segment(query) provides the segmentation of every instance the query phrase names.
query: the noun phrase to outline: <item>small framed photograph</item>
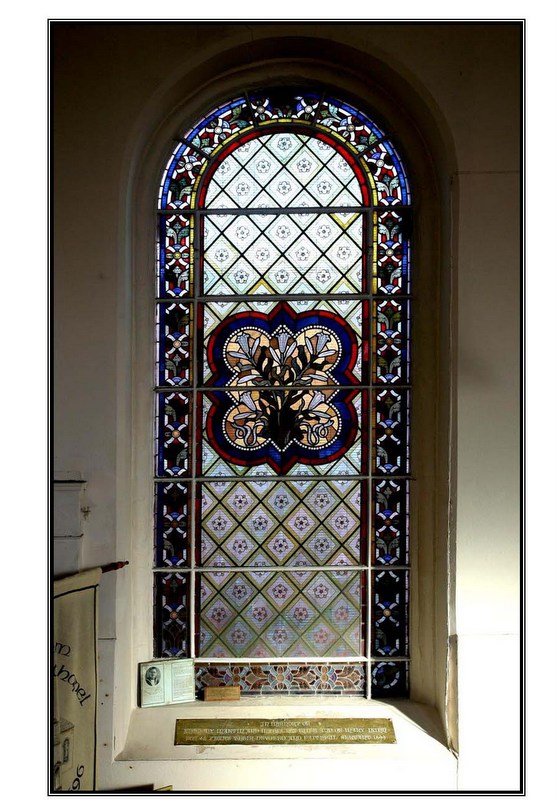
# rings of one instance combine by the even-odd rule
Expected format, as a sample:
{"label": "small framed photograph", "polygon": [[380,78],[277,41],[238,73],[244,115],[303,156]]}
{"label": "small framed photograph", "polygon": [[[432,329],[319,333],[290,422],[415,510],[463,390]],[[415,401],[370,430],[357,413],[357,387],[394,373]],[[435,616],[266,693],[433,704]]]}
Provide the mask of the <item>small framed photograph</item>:
{"label": "small framed photograph", "polygon": [[140,707],[158,706],[190,702],[195,700],[195,686],[194,663],[193,659],[179,659],[165,659],[139,663]]}

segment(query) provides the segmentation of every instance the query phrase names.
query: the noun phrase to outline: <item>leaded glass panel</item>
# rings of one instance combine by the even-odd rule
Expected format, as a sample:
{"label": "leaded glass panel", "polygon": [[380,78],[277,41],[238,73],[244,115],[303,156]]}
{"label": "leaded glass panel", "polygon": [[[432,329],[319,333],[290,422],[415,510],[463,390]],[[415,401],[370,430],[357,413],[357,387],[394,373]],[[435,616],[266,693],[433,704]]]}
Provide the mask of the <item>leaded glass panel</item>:
{"label": "leaded glass panel", "polygon": [[349,162],[327,142],[300,134],[284,132],[249,140],[220,162],[213,175],[204,199],[206,209],[311,207],[334,206],[360,206],[363,200],[361,187]]}
{"label": "leaded glass panel", "polygon": [[177,392],[165,393],[160,392],[157,397],[157,415],[158,419],[157,434],[156,475],[161,476],[188,476],[191,463],[191,427],[190,416],[191,396]]}
{"label": "leaded glass panel", "polygon": [[178,657],[191,655],[189,636],[190,622],[189,597],[189,576],[175,572],[157,572],[155,576],[155,630],[159,645],[161,656]]}
{"label": "leaded glass panel", "polygon": [[408,352],[409,330],[408,301],[386,300],[375,301],[373,305],[373,330],[372,345],[374,382],[380,384],[408,384],[409,362]]}
{"label": "leaded glass panel", "polygon": [[[204,322],[203,357],[203,382],[211,386],[252,387],[272,386],[276,387],[350,385],[368,382],[368,363],[363,358],[363,333],[367,334],[369,303],[356,300],[335,300],[329,301],[252,302],[248,303],[218,302],[207,303],[200,307]],[[388,332],[388,313],[395,326],[401,323],[390,307],[377,324],[385,348],[388,343],[395,347]]]}
{"label": "leaded glass panel", "polygon": [[199,642],[200,656],[208,658],[246,657],[254,658],[330,656],[334,658],[361,655],[362,641],[361,601],[362,583],[361,573],[334,572],[286,572],[230,573],[223,571],[217,573],[205,572],[200,577],[201,612],[199,622]]}
{"label": "leaded glass panel", "polygon": [[408,294],[410,290],[409,277],[409,242],[408,235],[405,230],[405,222],[403,216],[394,210],[378,213],[378,254],[374,284],[374,291],[387,294]]}
{"label": "leaded glass panel", "polygon": [[374,549],[373,556],[375,564],[387,566],[398,565],[406,565],[408,561],[408,529],[409,525],[408,508],[408,481],[387,479],[373,481],[374,525]]}
{"label": "leaded glass panel", "polygon": [[[360,476],[367,458],[362,433],[363,402],[367,396],[355,390],[306,389],[270,390],[251,389],[205,393],[199,407],[198,428],[202,433],[198,463],[200,476],[218,477],[279,475],[288,476]],[[390,427],[386,433],[382,427],[378,433],[378,460],[384,457],[381,445],[385,443],[392,459],[398,461],[393,471],[400,468],[401,456],[398,450],[400,443]]]}
{"label": "leaded glass panel", "polygon": [[375,571],[374,590],[375,629],[374,653],[378,656],[389,657],[406,656],[408,649],[407,616],[408,571],[404,570],[396,571]]}
{"label": "leaded glass panel", "polygon": [[192,268],[193,260],[192,237],[193,217],[184,215],[161,216],[159,220],[158,259],[158,282],[156,290],[158,296],[176,298],[190,295],[192,285]]}
{"label": "leaded glass panel", "polygon": [[409,681],[409,666],[407,661],[395,661],[375,662],[372,668],[371,674],[372,690],[372,696],[378,698],[400,697],[406,695]]}
{"label": "leaded glass panel", "polygon": [[272,97],[264,93],[253,95],[250,100],[253,114],[259,124],[275,120],[299,120],[312,121],[319,107],[320,97],[311,91],[300,96],[293,96],[293,92],[275,92]]}
{"label": "leaded glass panel", "polygon": [[209,295],[260,294],[316,294],[361,293],[364,288],[365,275],[362,267],[363,229],[363,214],[291,214],[250,216],[238,215],[227,219],[228,225],[222,225],[222,217],[215,215],[204,219],[203,292]]}
{"label": "leaded glass panel", "polygon": [[189,563],[189,540],[190,486],[179,483],[157,483],[156,488],[156,531],[157,529],[155,560],[157,566],[178,567],[187,567]]}
{"label": "leaded glass panel", "polygon": [[191,383],[191,357],[193,310],[190,305],[179,303],[158,304],[157,325],[160,341],[158,341],[159,353],[158,363],[159,367],[159,385],[164,386],[184,386]]}
{"label": "leaded glass panel", "polygon": [[362,482],[350,480],[314,481],[289,481],[283,482],[258,480],[242,483],[205,482],[197,487],[202,516],[201,529],[198,542],[198,562],[200,566],[222,567],[235,566],[291,566],[304,560],[305,564],[314,566],[326,564],[341,566],[361,564],[366,557],[365,545],[367,521]]}
{"label": "leaded glass panel", "polygon": [[378,195],[378,201],[383,205],[394,205],[405,204],[409,201],[406,186],[402,178],[404,174],[401,164],[392,146],[385,140],[378,143],[370,150],[364,154],[363,158],[367,165],[373,178]]}
{"label": "leaded glass panel", "polygon": [[[222,686],[239,685],[242,694],[257,695],[274,694],[278,692],[295,695],[314,695],[318,694],[362,696],[365,686],[365,667],[363,663],[339,663],[334,661],[329,663],[283,663],[279,664],[253,663],[244,664],[234,663],[221,663],[217,665],[203,665],[196,668],[196,688],[202,693],[205,686]],[[387,670],[378,673],[376,684],[378,688],[389,679]],[[406,685],[403,679],[401,685]]]}
{"label": "leaded glass panel", "polygon": [[159,192],[156,289],[155,627],[156,655],[195,657],[197,687],[238,682],[244,693],[342,693],[381,697],[404,695],[408,688],[410,300],[410,192],[400,157],[386,133],[356,108],[315,90],[250,92],[216,109],[181,136],[165,170]]}
{"label": "leaded glass panel", "polygon": [[381,474],[398,475],[407,474],[409,470],[409,449],[408,445],[409,433],[408,398],[409,392],[405,390],[400,391],[385,389],[374,393],[373,420],[373,460],[376,472]]}

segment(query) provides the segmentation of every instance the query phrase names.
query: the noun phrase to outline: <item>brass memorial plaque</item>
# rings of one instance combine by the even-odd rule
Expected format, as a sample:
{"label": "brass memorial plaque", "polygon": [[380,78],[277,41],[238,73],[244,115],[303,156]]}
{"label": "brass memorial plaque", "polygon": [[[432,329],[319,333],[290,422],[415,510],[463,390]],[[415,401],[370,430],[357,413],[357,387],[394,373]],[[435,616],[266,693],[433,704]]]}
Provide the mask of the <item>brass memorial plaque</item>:
{"label": "brass memorial plaque", "polygon": [[212,745],[255,744],[268,745],[333,744],[390,744],[397,743],[391,719],[372,718],[332,719],[283,718],[276,719],[177,719],[175,731],[175,745]]}
{"label": "brass memorial plaque", "polygon": [[240,700],[240,686],[228,686],[226,687],[204,687],[204,701],[227,701]]}

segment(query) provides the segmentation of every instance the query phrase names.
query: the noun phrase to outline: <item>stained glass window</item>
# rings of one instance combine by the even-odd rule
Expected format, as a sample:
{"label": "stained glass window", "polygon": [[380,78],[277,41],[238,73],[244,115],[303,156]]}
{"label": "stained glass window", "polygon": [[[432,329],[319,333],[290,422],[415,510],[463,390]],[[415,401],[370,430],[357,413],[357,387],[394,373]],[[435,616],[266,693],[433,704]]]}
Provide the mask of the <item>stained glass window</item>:
{"label": "stained glass window", "polygon": [[285,90],[247,93],[213,111],[180,137],[164,171],[159,190],[156,295],[154,633],[156,656],[195,658],[197,687],[238,683],[244,693],[350,694],[381,698],[408,694],[410,315],[410,194],[405,171],[391,139],[365,114],[328,94]]}

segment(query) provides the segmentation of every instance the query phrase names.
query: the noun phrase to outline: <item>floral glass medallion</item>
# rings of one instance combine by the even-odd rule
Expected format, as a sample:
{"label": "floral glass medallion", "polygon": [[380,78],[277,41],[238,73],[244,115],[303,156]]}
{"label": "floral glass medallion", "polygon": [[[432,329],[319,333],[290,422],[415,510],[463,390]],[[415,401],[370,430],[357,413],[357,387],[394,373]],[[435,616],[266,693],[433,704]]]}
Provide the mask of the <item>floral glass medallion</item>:
{"label": "floral glass medallion", "polygon": [[334,385],[357,383],[352,370],[356,362],[357,348],[355,335],[343,319],[326,311],[295,313],[287,303],[278,303],[269,316],[238,314],[225,319],[211,337],[208,349],[208,360],[214,371],[210,385],[225,386],[232,391],[211,394],[212,405],[207,418],[208,435],[219,454],[237,463],[269,463],[278,474],[295,460],[319,463],[321,459],[330,461],[346,451],[354,441],[357,427],[356,414],[350,393],[340,393]]}

